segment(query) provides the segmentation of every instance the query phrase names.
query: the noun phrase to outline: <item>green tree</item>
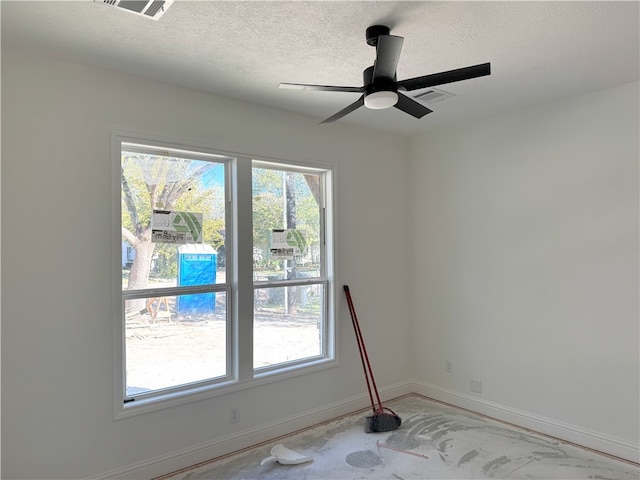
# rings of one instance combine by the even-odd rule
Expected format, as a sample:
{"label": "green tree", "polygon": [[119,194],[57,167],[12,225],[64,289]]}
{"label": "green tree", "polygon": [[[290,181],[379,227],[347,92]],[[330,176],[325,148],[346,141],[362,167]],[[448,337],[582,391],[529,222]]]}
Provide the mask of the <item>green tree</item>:
{"label": "green tree", "polygon": [[317,243],[319,238],[319,176],[311,174],[307,175],[276,170],[255,168],[253,172],[253,241],[254,247],[259,249],[262,256],[261,267],[267,263],[272,229],[294,228],[304,233],[308,245]]}
{"label": "green tree", "polygon": [[262,261],[257,263],[265,264],[268,258],[267,252],[269,248],[272,229],[285,229],[284,220],[284,207],[282,199],[283,191],[283,179],[282,172],[274,170],[257,168],[253,170],[252,182],[253,198],[253,243],[254,247],[260,250]]}
{"label": "green tree", "polygon": [[[209,216],[217,192],[215,188],[202,189],[202,180],[206,174],[218,165],[216,163],[122,151],[121,183],[123,207],[122,224],[122,237],[131,245],[135,252],[135,256],[129,276],[127,289],[142,289],[147,286],[155,245],[151,240],[152,227],[151,222],[153,209],[195,211],[202,212]],[[207,231],[208,240],[220,241],[209,225]],[[168,252],[168,246],[163,245],[164,255]]]}

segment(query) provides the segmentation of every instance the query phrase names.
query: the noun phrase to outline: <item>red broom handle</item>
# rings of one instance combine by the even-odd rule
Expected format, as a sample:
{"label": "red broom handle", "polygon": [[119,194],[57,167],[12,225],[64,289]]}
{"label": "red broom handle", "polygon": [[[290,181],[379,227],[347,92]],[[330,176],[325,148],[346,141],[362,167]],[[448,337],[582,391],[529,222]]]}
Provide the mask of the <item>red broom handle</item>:
{"label": "red broom handle", "polygon": [[345,290],[347,297],[347,302],[349,306],[349,311],[351,315],[351,322],[353,326],[353,330],[356,335],[356,340],[358,344],[358,350],[360,353],[360,360],[362,363],[362,369],[364,372],[364,378],[367,383],[367,389],[369,392],[369,398],[371,402],[371,408],[375,414],[376,412],[376,407],[375,402],[373,399],[373,395],[371,392],[371,384],[369,380],[369,374],[367,371],[367,367],[365,363],[364,354],[362,350],[362,340],[358,334],[358,329],[356,325],[356,321],[354,319],[355,312],[351,298],[349,294],[349,290]]}
{"label": "red broom handle", "polygon": [[[380,399],[376,383],[374,377],[362,334],[348,286],[344,285],[344,289],[352,320],[358,343],[358,345],[364,370],[372,406],[374,413],[382,407],[382,403]],[[378,404],[378,409],[375,407],[372,393],[372,389],[369,383],[369,376],[370,376],[373,389],[375,393]]]}
{"label": "red broom handle", "polygon": [[349,293],[348,286],[345,285],[344,287],[348,305],[356,338],[364,374],[367,387],[370,399],[372,409],[375,414],[376,410],[375,403],[373,396],[370,383],[369,375],[366,368],[365,359],[363,351],[363,341],[359,334],[359,330],[357,326],[357,318],[355,315],[355,310]]}

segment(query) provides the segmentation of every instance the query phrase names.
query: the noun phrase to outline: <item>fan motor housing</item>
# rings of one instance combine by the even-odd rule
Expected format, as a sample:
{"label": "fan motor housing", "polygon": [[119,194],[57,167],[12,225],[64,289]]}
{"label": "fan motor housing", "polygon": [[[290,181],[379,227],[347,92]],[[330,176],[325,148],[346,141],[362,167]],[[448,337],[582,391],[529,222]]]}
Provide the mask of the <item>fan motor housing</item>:
{"label": "fan motor housing", "polygon": [[380,77],[377,78],[374,84],[373,79],[374,66],[370,66],[363,71],[363,82],[365,90],[365,94],[368,94],[379,91],[397,91],[395,79]]}
{"label": "fan motor housing", "polygon": [[366,40],[368,45],[376,47],[378,42],[378,37],[381,35],[390,35],[390,28],[386,26],[382,25],[374,25],[366,28]]}

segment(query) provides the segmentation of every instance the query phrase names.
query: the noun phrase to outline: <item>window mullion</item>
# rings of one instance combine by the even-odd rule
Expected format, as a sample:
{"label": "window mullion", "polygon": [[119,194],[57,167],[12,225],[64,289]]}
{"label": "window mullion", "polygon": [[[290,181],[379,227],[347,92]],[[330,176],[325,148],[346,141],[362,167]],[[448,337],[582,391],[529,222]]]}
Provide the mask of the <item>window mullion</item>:
{"label": "window mullion", "polygon": [[234,181],[235,189],[233,193],[234,215],[234,231],[237,251],[234,258],[235,262],[234,295],[233,294],[234,316],[233,321],[234,329],[233,344],[235,345],[233,362],[237,377],[240,382],[253,379],[253,265],[252,261],[253,241],[252,200],[252,164],[250,158],[238,158],[234,163],[232,171],[235,177]]}

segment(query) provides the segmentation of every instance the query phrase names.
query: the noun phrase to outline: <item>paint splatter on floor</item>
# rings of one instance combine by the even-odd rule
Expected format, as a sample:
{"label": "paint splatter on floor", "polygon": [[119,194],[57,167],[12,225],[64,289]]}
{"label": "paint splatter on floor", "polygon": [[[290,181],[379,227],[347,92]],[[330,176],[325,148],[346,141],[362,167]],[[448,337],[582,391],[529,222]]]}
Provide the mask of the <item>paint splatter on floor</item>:
{"label": "paint splatter on floor", "polygon": [[479,451],[474,449],[467,453],[461,457],[458,463],[458,467],[470,461],[481,453]]}
{"label": "paint splatter on floor", "polygon": [[359,451],[353,452],[347,455],[345,461],[350,465],[357,468],[369,468],[379,466],[382,462],[381,457],[377,454],[370,450],[366,450],[364,451]]}
{"label": "paint splatter on floor", "polygon": [[[364,433],[365,411],[260,446],[252,450],[205,464],[193,469],[162,477],[162,480],[250,480],[332,480],[336,479],[399,480],[415,480],[428,478],[483,479],[496,478],[560,480],[577,479],[610,480],[640,480],[640,467],[606,456],[480,416],[416,395],[411,395],[388,402],[404,421],[396,431],[380,433]],[[277,463],[261,466],[259,461],[269,456],[269,451],[276,442],[314,459],[311,463],[286,466]]]}

